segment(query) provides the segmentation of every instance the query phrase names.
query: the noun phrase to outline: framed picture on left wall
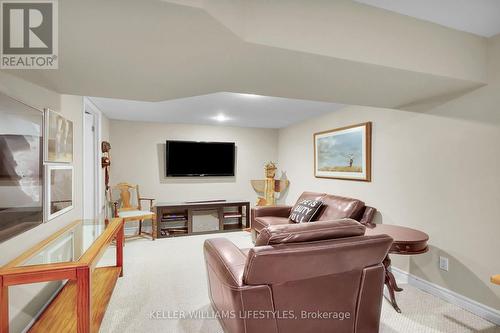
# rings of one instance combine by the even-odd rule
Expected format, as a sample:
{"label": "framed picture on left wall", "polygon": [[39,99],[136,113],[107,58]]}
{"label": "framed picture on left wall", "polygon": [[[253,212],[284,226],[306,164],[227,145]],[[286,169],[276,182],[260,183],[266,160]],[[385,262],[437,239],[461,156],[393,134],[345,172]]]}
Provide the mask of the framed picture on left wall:
{"label": "framed picture on left wall", "polygon": [[45,143],[44,148],[45,162],[52,163],[73,163],[73,122],[65,118],[60,114],[49,109],[45,109]]}
{"label": "framed picture on left wall", "polygon": [[74,201],[74,187],[73,166],[67,165],[45,165],[45,178],[46,182],[45,191],[45,212],[46,216],[45,220],[48,221],[73,209]]}

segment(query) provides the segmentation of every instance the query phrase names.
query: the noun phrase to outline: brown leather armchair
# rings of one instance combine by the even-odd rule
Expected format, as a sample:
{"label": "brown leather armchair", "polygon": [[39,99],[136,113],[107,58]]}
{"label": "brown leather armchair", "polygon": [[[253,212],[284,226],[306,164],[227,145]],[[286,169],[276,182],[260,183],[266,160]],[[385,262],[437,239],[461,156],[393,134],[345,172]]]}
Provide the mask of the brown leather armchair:
{"label": "brown leather armchair", "polygon": [[[301,196],[298,198],[297,203],[303,200],[308,199],[319,200],[323,201],[323,205],[317,216],[315,216],[314,221],[323,221],[334,220],[344,218],[350,218],[360,222],[362,224],[368,226],[372,225],[375,214],[377,210],[375,208],[368,206],[362,201],[357,199],[332,195],[331,194],[312,192],[303,192]],[[273,225],[288,224],[292,222],[288,219],[293,206],[258,206],[251,209],[251,223],[252,239],[255,241],[260,231],[268,226]]]}
{"label": "brown leather armchair", "polygon": [[225,238],[208,239],[203,246],[208,274],[210,300],[226,333],[249,333],[342,332],[371,333],[378,332],[384,279],[384,269],[382,262],[393,241],[388,235],[364,236],[365,227],[352,219],[296,224],[286,224],[270,226],[261,231],[254,248],[241,250]]}

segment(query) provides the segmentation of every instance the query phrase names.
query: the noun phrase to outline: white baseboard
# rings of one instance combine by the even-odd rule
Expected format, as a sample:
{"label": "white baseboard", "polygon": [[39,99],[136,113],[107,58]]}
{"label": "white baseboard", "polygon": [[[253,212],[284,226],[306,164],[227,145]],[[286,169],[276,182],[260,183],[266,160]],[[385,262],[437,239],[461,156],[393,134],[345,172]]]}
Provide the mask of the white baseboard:
{"label": "white baseboard", "polygon": [[406,272],[402,270],[395,267],[391,266],[391,270],[398,284],[409,284],[409,274]]}
{"label": "white baseboard", "polygon": [[404,284],[406,283],[457,306],[493,323],[500,326],[500,311],[497,310],[473,300],[455,292],[425,280],[395,267],[390,267],[398,283]]}

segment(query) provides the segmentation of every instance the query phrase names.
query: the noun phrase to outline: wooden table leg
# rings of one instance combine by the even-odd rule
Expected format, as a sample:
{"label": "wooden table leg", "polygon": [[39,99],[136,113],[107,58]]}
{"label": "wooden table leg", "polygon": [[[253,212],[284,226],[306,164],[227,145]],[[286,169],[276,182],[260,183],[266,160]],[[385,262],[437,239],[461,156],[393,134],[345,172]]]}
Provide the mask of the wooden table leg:
{"label": "wooden table leg", "polygon": [[385,284],[387,287],[389,292],[391,304],[395,310],[399,313],[401,313],[401,311],[396,301],[395,294],[395,292],[400,292],[404,290],[398,286],[395,278],[393,274],[390,269],[391,264],[391,260],[388,254],[384,259],[383,264],[385,268]]}
{"label": "wooden table leg", "polygon": [[224,211],[223,207],[219,207],[218,210],[219,227],[219,231],[223,231],[224,229]]}
{"label": "wooden table leg", "polygon": [[187,216],[188,222],[187,220],[188,228],[188,234],[191,234],[193,229],[193,213],[192,209],[188,208],[187,211]]}
{"label": "wooden table leg", "polygon": [[152,227],[152,240],[155,240],[157,238],[158,228],[158,222],[157,217],[158,216],[154,215],[151,221]]}
{"label": "wooden table leg", "polygon": [[3,278],[4,277],[0,276],[0,333],[9,333],[9,310],[8,306],[9,302],[8,297],[8,287],[4,286],[3,283]]}
{"label": "wooden table leg", "polygon": [[249,228],[250,228],[250,205],[248,204],[245,205],[246,209],[244,210],[246,210],[245,214],[246,214],[245,218],[246,222],[246,226],[244,227]]}
{"label": "wooden table leg", "polygon": [[242,229],[246,227],[244,225],[243,222],[243,206],[239,205],[241,206],[238,206],[238,213],[240,216],[238,219],[238,220],[239,225]]}
{"label": "wooden table leg", "polygon": [[123,275],[123,256],[124,236],[124,225],[122,225],[119,230],[116,237],[116,266],[121,268],[119,277],[120,276],[121,278]]}
{"label": "wooden table leg", "polygon": [[91,317],[91,276],[89,267],[78,267],[77,270],[77,333],[90,333]]}

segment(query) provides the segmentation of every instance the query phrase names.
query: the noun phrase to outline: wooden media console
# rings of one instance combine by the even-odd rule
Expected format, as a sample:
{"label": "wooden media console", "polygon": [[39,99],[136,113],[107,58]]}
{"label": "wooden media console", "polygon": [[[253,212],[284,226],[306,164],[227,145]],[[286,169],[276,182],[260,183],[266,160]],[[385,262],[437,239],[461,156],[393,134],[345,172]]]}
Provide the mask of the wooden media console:
{"label": "wooden media console", "polygon": [[[250,203],[246,201],[237,201],[216,200],[212,201],[183,202],[171,203],[158,203],[155,205],[156,209],[157,222],[158,232],[157,231],[158,238],[197,234],[202,234],[215,232],[232,231],[242,230],[249,227],[250,207]],[[196,212],[211,211],[216,212],[218,221],[218,225],[216,230],[206,231],[196,231],[196,226],[193,226],[193,218]]]}

